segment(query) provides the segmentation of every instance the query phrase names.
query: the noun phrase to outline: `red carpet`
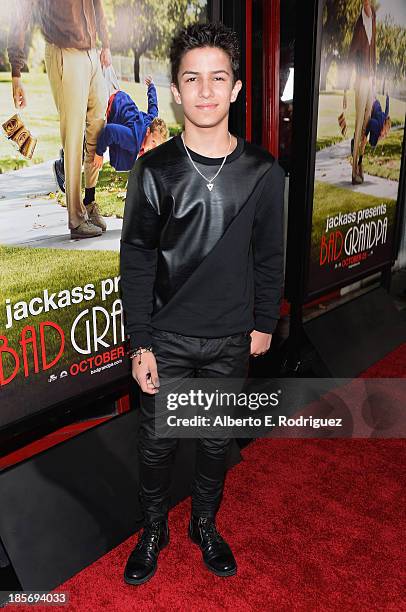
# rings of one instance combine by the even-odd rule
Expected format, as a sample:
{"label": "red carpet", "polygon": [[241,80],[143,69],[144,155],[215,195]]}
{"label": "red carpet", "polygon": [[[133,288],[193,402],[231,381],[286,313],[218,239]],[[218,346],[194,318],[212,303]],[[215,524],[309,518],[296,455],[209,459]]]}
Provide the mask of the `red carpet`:
{"label": "red carpet", "polygon": [[[137,587],[127,586],[121,578],[127,557],[136,541],[136,535],[55,590],[69,594],[70,604],[57,609],[94,612],[100,610],[126,612],[130,610],[200,611],[226,610],[247,611],[268,609],[274,611],[406,611],[406,600],[401,596],[404,583],[405,552],[403,542],[405,530],[403,485],[406,448],[404,440],[297,440],[258,440],[242,451],[245,460],[228,472],[224,500],[217,521],[223,534],[232,546],[238,565],[238,575],[224,579],[211,575],[203,566],[199,549],[188,541],[186,531],[190,499],[179,505],[170,513],[171,545],[160,554],[158,571],[150,583]],[[405,376],[406,349],[405,344],[366,372],[364,376]],[[36,610],[49,612],[49,607],[35,606]]]}

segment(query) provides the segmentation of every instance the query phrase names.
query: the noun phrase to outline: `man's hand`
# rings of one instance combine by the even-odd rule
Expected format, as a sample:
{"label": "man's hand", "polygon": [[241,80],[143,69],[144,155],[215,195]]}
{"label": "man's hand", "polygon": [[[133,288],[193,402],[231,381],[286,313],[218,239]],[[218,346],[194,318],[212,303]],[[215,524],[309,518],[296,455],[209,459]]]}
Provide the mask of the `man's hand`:
{"label": "man's hand", "polygon": [[103,67],[109,67],[112,63],[112,59],[111,52],[109,48],[103,48],[101,51],[100,56],[100,60],[102,68]]}
{"label": "man's hand", "polygon": [[103,156],[101,156],[95,153],[94,156],[93,162],[93,166],[98,169],[101,169],[103,165]]}
{"label": "man's hand", "polygon": [[139,357],[137,354],[132,360],[132,376],[140,386],[141,390],[149,394],[156,394],[159,390],[159,381],[155,356],[152,352],[146,352],[141,354],[141,364],[139,364]]}
{"label": "man's hand", "polygon": [[12,77],[12,90],[15,107],[17,109],[24,109],[27,105],[24,87],[23,86],[22,81],[20,77]]}
{"label": "man's hand", "polygon": [[145,78],[145,84],[146,84],[148,88],[149,86],[153,81],[152,76],[150,76],[150,75]]}
{"label": "man's hand", "polygon": [[265,354],[269,349],[271,344],[272,338],[272,334],[254,330],[251,334],[251,347],[250,354],[255,357]]}

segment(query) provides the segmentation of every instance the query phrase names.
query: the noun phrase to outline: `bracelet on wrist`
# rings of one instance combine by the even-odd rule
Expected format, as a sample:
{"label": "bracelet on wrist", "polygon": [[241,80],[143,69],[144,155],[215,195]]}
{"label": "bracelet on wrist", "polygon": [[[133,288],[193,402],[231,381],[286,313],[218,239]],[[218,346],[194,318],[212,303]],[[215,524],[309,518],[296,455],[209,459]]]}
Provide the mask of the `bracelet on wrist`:
{"label": "bracelet on wrist", "polygon": [[141,364],[141,357],[142,353],[149,352],[153,352],[153,348],[154,347],[151,346],[147,347],[139,347],[135,349],[130,350],[128,354],[130,359],[134,359],[137,355],[139,358],[138,364]]}

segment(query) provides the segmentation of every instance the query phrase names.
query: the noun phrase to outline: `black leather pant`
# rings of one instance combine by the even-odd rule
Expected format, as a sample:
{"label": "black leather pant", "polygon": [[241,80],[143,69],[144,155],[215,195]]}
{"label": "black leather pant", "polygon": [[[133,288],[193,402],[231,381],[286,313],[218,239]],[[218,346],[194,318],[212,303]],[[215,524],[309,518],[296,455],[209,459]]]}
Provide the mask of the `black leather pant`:
{"label": "black leather pant", "polygon": [[[205,378],[225,377],[230,378],[246,378],[248,371],[251,339],[249,331],[220,338],[202,338],[186,336],[171,332],[154,330],[152,344],[157,363],[160,382],[164,377],[190,378],[194,377]],[[139,437],[140,483],[140,497],[146,522],[161,520],[167,518],[170,500],[171,475],[174,456],[178,442],[178,438],[158,438],[154,432],[154,407],[155,397],[140,390],[140,407],[141,411]],[[197,516],[214,517],[220,505],[224,486],[226,458],[232,439],[199,438],[197,442],[195,475],[192,484],[192,512]]]}

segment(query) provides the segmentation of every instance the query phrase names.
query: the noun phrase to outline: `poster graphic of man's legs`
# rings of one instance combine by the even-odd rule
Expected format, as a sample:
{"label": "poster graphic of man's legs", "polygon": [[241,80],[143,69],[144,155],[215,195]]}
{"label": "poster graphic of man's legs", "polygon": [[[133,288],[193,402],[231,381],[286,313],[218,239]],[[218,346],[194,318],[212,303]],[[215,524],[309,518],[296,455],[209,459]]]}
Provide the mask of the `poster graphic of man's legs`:
{"label": "poster graphic of man's legs", "polygon": [[372,77],[359,76],[356,81],[355,86],[355,119],[354,142],[353,150],[352,173],[352,178],[359,176],[360,178],[359,165],[359,156],[362,152],[361,145],[365,135],[368,122],[370,118],[373,101],[373,90]]}
{"label": "poster graphic of man's legs", "polygon": [[60,128],[61,140],[64,151],[65,161],[66,198],[69,220],[69,228],[73,229],[80,225],[87,217],[87,212],[81,198],[81,183],[83,138],[86,131],[85,162],[85,185],[92,188],[97,184],[98,170],[92,165],[98,134],[105,124],[105,111],[107,107],[107,91],[96,50],[61,49],[54,45],[47,43],[45,50],[45,59],[51,88],[60,119]]}
{"label": "poster graphic of man's legs", "polygon": [[[170,93],[168,46],[174,31],[192,21],[207,21],[207,3],[201,0],[180,0],[179,22],[166,19],[165,2],[123,2],[66,0],[62,2],[2,0],[0,4],[0,124],[17,113],[38,142],[32,159],[25,159],[7,138],[0,139],[0,251],[3,273],[0,277],[0,314],[2,334],[0,341],[0,387],[2,391],[1,426],[116,380],[128,372],[129,362],[124,353],[123,316],[120,295],[119,254],[128,170],[118,171],[110,164],[109,150],[103,155],[101,168],[95,162],[95,150],[100,131],[105,129],[108,94],[102,71],[111,58],[109,48],[114,49],[112,60],[120,90],[130,97],[141,116],[147,115],[154,100],[145,84],[149,74],[156,89],[155,102],[156,118],[174,134],[182,129],[183,116]],[[108,231],[99,226],[94,236],[78,239],[69,231],[80,225],[96,222],[95,202]],[[66,194],[60,192],[52,169],[63,147]],[[146,143],[144,134],[134,133],[136,147]],[[151,42],[147,48],[138,46],[145,37]],[[28,332],[32,339],[31,345],[25,341]]]}

